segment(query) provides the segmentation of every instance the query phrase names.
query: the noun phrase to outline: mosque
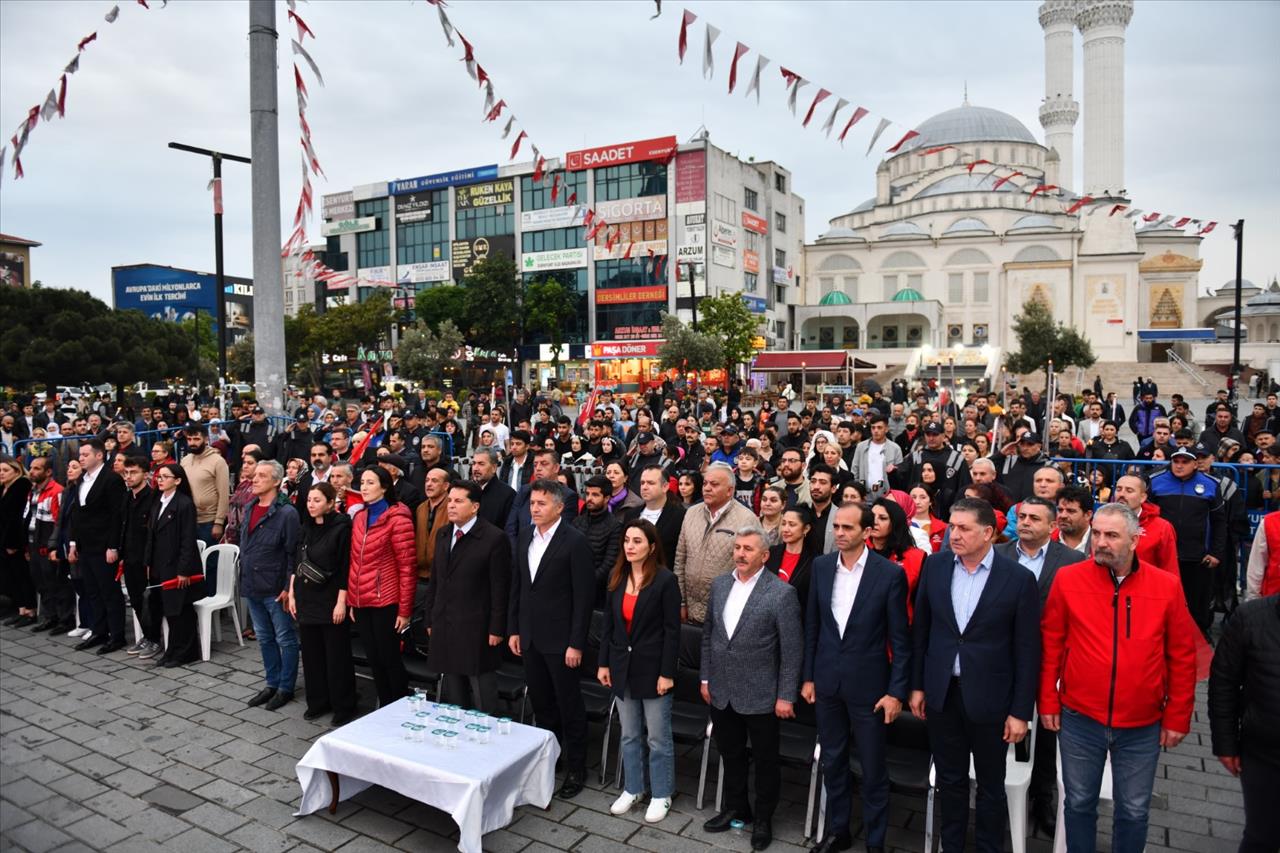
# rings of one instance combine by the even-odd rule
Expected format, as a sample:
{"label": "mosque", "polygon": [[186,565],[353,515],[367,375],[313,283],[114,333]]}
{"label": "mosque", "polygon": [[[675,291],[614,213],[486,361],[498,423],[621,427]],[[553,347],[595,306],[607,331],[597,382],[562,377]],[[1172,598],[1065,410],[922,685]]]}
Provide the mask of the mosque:
{"label": "mosque", "polygon": [[[1124,37],[1135,8],[1132,0],[1046,0],[1038,10],[1045,43],[1045,96],[1039,111],[1043,142],[1013,115],[966,101],[915,126],[919,134],[876,168],[876,195],[832,220],[826,232],[805,248],[805,304],[795,308],[795,346],[802,350],[845,350],[882,366],[904,366],[910,375],[949,362],[990,372],[998,367],[1002,351],[1018,347],[1012,320],[1031,299],[1043,302],[1059,322],[1079,329],[1090,341],[1099,362],[1165,361],[1167,349],[1213,334],[1196,301],[1200,290],[1199,224],[1182,227],[1109,214],[1116,204],[1128,204],[1124,170]],[[1083,90],[1080,104],[1073,90],[1076,31],[1082,42]],[[1082,118],[1083,164],[1073,163],[1073,141]],[[1038,184],[1057,185],[1061,196],[1029,195]],[[1099,203],[1065,212],[1084,195]],[[1013,170],[1023,174],[1002,182]]]}

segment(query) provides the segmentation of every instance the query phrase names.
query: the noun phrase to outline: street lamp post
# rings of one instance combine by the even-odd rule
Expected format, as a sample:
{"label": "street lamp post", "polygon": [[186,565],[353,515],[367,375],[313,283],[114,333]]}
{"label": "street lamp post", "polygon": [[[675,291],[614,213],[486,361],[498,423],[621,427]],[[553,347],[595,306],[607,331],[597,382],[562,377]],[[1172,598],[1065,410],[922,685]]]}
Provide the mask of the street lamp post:
{"label": "street lamp post", "polygon": [[802,361],[802,379],[800,393],[802,400],[803,400],[805,392],[806,380],[806,375],[807,363],[804,361]]}

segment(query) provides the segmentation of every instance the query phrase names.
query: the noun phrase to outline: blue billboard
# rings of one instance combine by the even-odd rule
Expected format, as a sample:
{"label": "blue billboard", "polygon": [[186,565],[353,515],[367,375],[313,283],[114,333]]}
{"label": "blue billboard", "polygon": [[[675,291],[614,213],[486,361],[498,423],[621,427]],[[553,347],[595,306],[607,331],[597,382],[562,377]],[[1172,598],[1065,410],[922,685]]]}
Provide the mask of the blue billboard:
{"label": "blue billboard", "polygon": [[498,177],[498,165],[492,164],[484,166],[388,182],[388,191],[389,195],[398,195],[473,183],[492,179]]}
{"label": "blue billboard", "polygon": [[[175,322],[190,320],[199,312],[202,320],[216,324],[217,301],[216,294],[216,276],[212,274],[153,264],[112,267],[112,287],[114,307],[120,310],[140,310],[149,317]],[[252,281],[241,277],[224,276],[228,327],[228,344],[234,343],[250,331],[252,324]]]}

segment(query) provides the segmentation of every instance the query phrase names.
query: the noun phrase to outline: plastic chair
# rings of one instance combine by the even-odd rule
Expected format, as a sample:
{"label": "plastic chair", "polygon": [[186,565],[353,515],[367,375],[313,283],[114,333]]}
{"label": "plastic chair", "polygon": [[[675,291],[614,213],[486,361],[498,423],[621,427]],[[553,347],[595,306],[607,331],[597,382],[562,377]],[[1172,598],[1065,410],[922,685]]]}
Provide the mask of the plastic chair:
{"label": "plastic chair", "polygon": [[[1065,806],[1065,787],[1061,775],[1062,760],[1059,748],[1057,760],[1058,812],[1053,847],[1053,853],[1065,853],[1066,849],[1065,822],[1064,818]],[[1104,764],[1099,794],[1099,801],[1114,801],[1113,782],[1110,755],[1108,754]]]}
{"label": "plastic chair", "polygon": [[230,610],[237,640],[240,646],[244,645],[235,592],[238,570],[238,545],[221,544],[206,549],[202,555],[202,562],[206,568],[211,560],[216,561],[217,575],[217,588],[214,594],[195,602],[194,606],[197,614],[200,637],[202,660],[210,660],[212,634],[216,634],[218,641],[222,640],[220,622],[216,615],[220,610]]}

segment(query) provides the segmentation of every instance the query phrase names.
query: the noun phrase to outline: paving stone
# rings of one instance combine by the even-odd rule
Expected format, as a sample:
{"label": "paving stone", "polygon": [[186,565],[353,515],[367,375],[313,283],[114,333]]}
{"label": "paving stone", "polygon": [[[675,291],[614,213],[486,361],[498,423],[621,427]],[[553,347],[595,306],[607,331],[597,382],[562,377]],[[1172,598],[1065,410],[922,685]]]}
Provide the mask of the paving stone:
{"label": "paving stone", "polygon": [[206,768],[209,773],[217,777],[239,784],[246,784],[263,776],[268,771],[229,757]]}
{"label": "paving stone", "polygon": [[71,773],[71,769],[43,756],[35,756],[33,760],[19,764],[15,764],[5,761],[5,766],[13,768],[14,774],[20,774],[43,785],[47,785],[54,780],[61,778]]}
{"label": "paving stone", "polygon": [[180,814],[201,805],[203,800],[191,792],[169,785],[161,785],[145,793],[143,799],[172,814]]}
{"label": "paving stone", "polygon": [[532,814],[526,813],[508,827],[512,832],[551,845],[554,849],[566,850],[570,849],[587,834],[572,827],[550,821]]}
{"label": "paving stone", "polygon": [[91,799],[84,802],[85,806],[111,819],[118,820],[144,809],[149,808],[149,804],[135,797],[113,789],[110,789]]}
{"label": "paving stone", "polygon": [[369,809],[361,809],[360,811],[340,821],[341,825],[357,834],[371,837],[387,843],[392,844],[413,830],[412,826],[399,820]]}
{"label": "paving stone", "polygon": [[200,828],[219,836],[225,836],[232,830],[248,822],[248,818],[241,814],[236,813],[214,803],[207,802],[183,814],[183,819]]}
{"label": "paving stone", "polygon": [[72,840],[68,835],[43,820],[37,819],[13,828],[6,827],[5,836],[21,849],[35,853],[44,853],[52,850]]}
{"label": "paving stone", "polygon": [[338,853],[398,853],[397,849],[377,840],[366,837],[358,837],[338,848]]}
{"label": "paving stone", "polygon": [[180,763],[174,763],[160,771],[156,774],[156,778],[183,790],[191,791],[213,781],[215,777],[208,773]]}
{"label": "paving stone", "polygon": [[227,834],[226,839],[243,849],[254,851],[254,853],[282,853],[294,846],[294,839],[272,827],[256,822],[250,822]]}
{"label": "paving stone", "polygon": [[133,834],[125,827],[100,815],[94,814],[65,826],[65,832],[99,849],[110,845],[126,838]]}
{"label": "paving stone", "polygon": [[126,818],[122,822],[124,826],[148,840],[162,843],[188,830],[190,825],[178,818],[158,808],[152,808],[137,813]]}
{"label": "paving stone", "polygon": [[323,850],[334,850],[354,838],[356,834],[341,826],[313,816],[308,816],[298,820],[283,829],[286,833]]}
{"label": "paving stone", "polygon": [[273,829],[279,830],[291,823],[295,820],[294,813],[296,807],[281,802],[270,797],[262,796],[252,800],[239,807],[237,811],[251,819]]}
{"label": "paving stone", "polygon": [[85,747],[60,737],[55,740],[41,745],[39,752],[49,758],[62,763],[70,763],[89,752]]}
{"label": "paving stone", "polygon": [[[562,820],[564,825],[580,829],[591,835],[597,835],[620,842],[625,840],[636,831],[638,825],[623,818],[585,808],[579,808]],[[634,809],[643,814],[644,805],[639,805]]]}
{"label": "paving stone", "polygon": [[103,783],[114,789],[133,796],[139,795],[154,788],[159,784],[158,780],[131,768],[125,768],[119,772],[103,779]]}
{"label": "paving stone", "polygon": [[229,807],[234,808],[254,798],[256,794],[242,786],[237,785],[222,779],[216,779],[193,791],[196,795]]}
{"label": "paving stone", "polygon": [[166,853],[166,848],[156,842],[135,836],[106,848],[106,853]]}
{"label": "paving stone", "polygon": [[238,849],[234,843],[216,836],[198,827],[193,827],[171,839],[168,844],[172,849],[188,853],[229,853]]}
{"label": "paving stone", "polygon": [[6,829],[18,826],[34,818],[32,814],[5,800],[0,799],[0,828]]}
{"label": "paving stone", "polygon": [[[533,843],[530,839],[512,832],[508,829],[502,829],[485,834],[482,839],[482,848],[489,853],[518,853]],[[401,840],[400,846],[407,850],[424,849],[420,841],[413,846],[405,843],[421,833],[415,833]],[[434,843],[439,843],[444,840],[439,836],[431,835],[427,840]]]}
{"label": "paving stone", "polygon": [[86,800],[107,790],[105,786],[100,783],[81,774],[73,772],[50,783],[48,787],[52,790],[74,800]]}

